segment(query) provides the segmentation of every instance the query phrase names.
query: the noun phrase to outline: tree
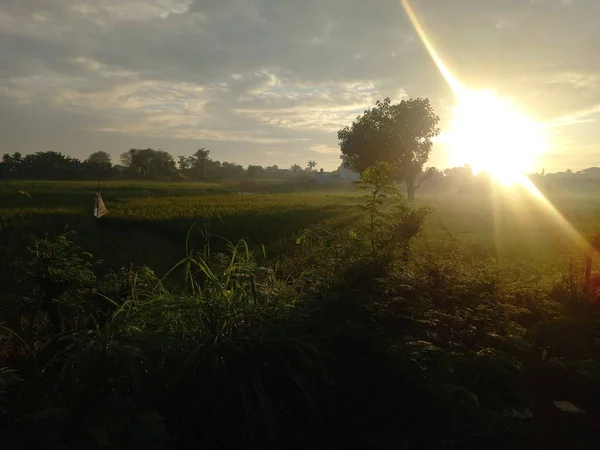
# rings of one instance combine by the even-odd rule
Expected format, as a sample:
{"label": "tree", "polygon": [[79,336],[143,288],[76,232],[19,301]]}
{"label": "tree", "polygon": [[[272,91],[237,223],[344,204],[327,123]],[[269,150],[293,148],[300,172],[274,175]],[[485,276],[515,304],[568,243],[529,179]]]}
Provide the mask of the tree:
{"label": "tree", "polygon": [[9,154],[4,154],[2,159],[2,163],[0,163],[0,178],[4,179],[11,178],[17,178],[20,173],[22,160],[22,156],[19,152],[15,152],[12,156]]}
{"label": "tree", "polygon": [[73,158],[54,151],[41,151],[23,157],[20,152],[15,152],[13,155],[5,154],[0,165],[0,170],[2,178],[41,179],[69,180],[86,178],[86,165],[81,163],[78,159]]}
{"label": "tree", "polygon": [[247,169],[247,173],[248,177],[253,178],[258,178],[264,174],[265,170],[262,166],[258,165],[248,165]]}
{"label": "tree", "polygon": [[216,167],[216,177],[220,179],[236,179],[242,177],[244,174],[244,169],[241,165],[231,162],[225,162],[220,163],[220,167]]}
{"label": "tree", "polygon": [[150,179],[154,180],[169,179],[174,179],[177,175],[177,171],[175,163],[172,156],[167,152],[149,148],[147,149],[132,149],[121,156],[121,160],[131,176],[141,179]]}
{"label": "tree", "polygon": [[302,172],[302,168],[300,165],[296,164],[295,164],[290,167],[290,172],[295,174],[300,173]]}
{"label": "tree", "polygon": [[375,107],[366,111],[350,125],[338,131],[338,137],[345,164],[357,172],[361,172],[379,162],[386,162],[390,164],[395,180],[406,182],[408,199],[412,200],[420,183],[416,183],[417,179],[423,172],[424,165],[428,161],[432,146],[432,139],[439,134],[438,124],[440,119],[434,112],[428,99],[419,98],[404,100],[394,106],[388,97],[383,102],[377,101]]}
{"label": "tree", "polygon": [[184,179],[188,179],[189,175],[189,172],[191,164],[190,158],[186,156],[178,156],[178,158],[177,167],[181,177]]}
{"label": "tree", "polygon": [[205,180],[207,179],[207,169],[209,164],[210,158],[209,160],[210,150],[203,148],[201,148],[194,153],[190,158],[192,171],[196,179]]}
{"label": "tree", "polygon": [[132,160],[132,155],[134,150],[133,149],[128,151],[121,154],[120,157],[120,161],[122,166],[128,168],[131,166]]}
{"label": "tree", "polygon": [[307,163],[307,167],[309,172],[313,172],[312,171],[317,165],[317,163],[313,160],[312,160]]}
{"label": "tree", "polygon": [[91,154],[90,155],[86,160],[87,163],[98,165],[106,165],[110,166],[112,165],[111,161],[111,157],[110,154],[104,151],[98,151]]}
{"label": "tree", "polygon": [[177,164],[178,166],[178,170],[182,171],[183,172],[187,171],[190,167],[191,163],[189,157],[184,156],[180,156],[179,155]]}
{"label": "tree", "polygon": [[377,165],[368,167],[361,173],[361,180],[357,186],[359,190],[368,191],[364,198],[364,203],[361,207],[369,214],[369,236],[374,260],[377,260],[376,235],[375,231],[376,227],[381,226],[382,220],[381,209],[382,211],[385,199],[397,197],[398,193],[390,181],[393,169],[387,162],[379,162]]}
{"label": "tree", "polygon": [[105,179],[109,177],[111,173],[112,169],[111,156],[106,152],[102,151],[98,151],[93,153],[84,161],[85,169],[88,178],[97,179]]}
{"label": "tree", "polygon": [[61,153],[53,151],[42,151],[23,157],[18,169],[20,178],[35,179],[43,179],[66,180],[81,178],[83,171],[82,163],[77,159],[66,156]]}

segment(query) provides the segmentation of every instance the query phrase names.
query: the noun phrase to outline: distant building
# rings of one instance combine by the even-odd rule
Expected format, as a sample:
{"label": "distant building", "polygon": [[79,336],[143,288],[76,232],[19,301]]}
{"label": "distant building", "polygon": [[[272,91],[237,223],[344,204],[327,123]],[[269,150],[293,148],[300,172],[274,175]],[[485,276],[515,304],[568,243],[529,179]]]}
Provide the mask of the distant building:
{"label": "distant building", "polygon": [[579,175],[585,176],[587,178],[600,179],[600,167],[592,167],[579,171],[578,174]]}
{"label": "distant building", "polygon": [[338,169],[339,179],[343,181],[351,181],[351,182],[360,180],[360,174],[347,167],[345,155],[340,155],[340,159],[342,159],[342,163]]}
{"label": "distant building", "polygon": [[339,175],[339,179],[343,181],[359,181],[360,179],[360,174],[356,172],[341,165],[338,170]]}
{"label": "distant building", "polygon": [[326,183],[338,181],[340,180],[336,171],[332,172],[326,172],[322,169],[320,169],[320,171],[314,173],[315,178],[316,182],[320,184],[322,183]]}

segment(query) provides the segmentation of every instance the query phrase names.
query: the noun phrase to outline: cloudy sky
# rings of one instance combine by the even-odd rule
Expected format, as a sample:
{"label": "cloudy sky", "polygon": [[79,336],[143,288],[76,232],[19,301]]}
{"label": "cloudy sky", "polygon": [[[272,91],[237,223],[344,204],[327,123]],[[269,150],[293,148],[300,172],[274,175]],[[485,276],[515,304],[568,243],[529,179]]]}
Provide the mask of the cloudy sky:
{"label": "cloudy sky", "polygon": [[[93,151],[104,150],[116,156],[130,148],[161,148],[175,155],[191,154],[198,147],[210,148],[215,159],[283,166],[315,159],[328,170],[339,164],[336,132],[378,99],[429,96],[445,127],[454,98],[421,44],[397,0],[0,0],[0,153],[52,149],[83,158]],[[412,4],[440,53],[458,78],[472,88],[495,88],[500,95],[512,97],[525,111],[547,124],[554,146],[541,164],[552,170],[600,165],[600,126],[600,0],[412,0]],[[442,145],[436,145],[431,163],[443,167],[448,159]]]}

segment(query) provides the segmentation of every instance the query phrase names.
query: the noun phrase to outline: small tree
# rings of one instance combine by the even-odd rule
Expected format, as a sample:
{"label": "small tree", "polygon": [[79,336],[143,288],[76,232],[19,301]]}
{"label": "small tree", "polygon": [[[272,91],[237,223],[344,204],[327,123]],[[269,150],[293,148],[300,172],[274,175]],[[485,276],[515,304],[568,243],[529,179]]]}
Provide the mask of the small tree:
{"label": "small tree", "polygon": [[295,164],[290,167],[290,172],[294,174],[300,173],[302,172],[302,168],[300,165],[296,164]]}
{"label": "small tree", "polygon": [[247,174],[249,178],[258,178],[265,174],[265,170],[262,166],[258,165],[248,165],[247,170]]}
{"label": "small tree", "polygon": [[394,173],[393,167],[385,162],[380,162],[376,166],[372,166],[364,170],[361,175],[361,180],[357,184],[358,189],[369,192],[364,196],[364,203],[360,207],[368,213],[368,235],[374,262],[382,262],[382,258],[394,256],[394,249],[400,247],[406,259],[410,249],[410,243],[421,231],[426,217],[433,211],[427,207],[414,208],[402,201],[402,196],[394,186],[392,180]]}
{"label": "small tree", "polygon": [[91,154],[84,162],[88,173],[91,178],[100,179],[104,179],[111,175],[112,168],[111,157],[109,153],[103,151],[99,151]]}
{"label": "small tree", "polygon": [[197,150],[190,159],[191,161],[191,166],[197,178],[204,180],[207,178],[207,169],[210,161],[209,156],[211,151],[204,148],[200,148],[202,149]]}
{"label": "small tree", "polygon": [[91,154],[86,160],[87,163],[96,165],[100,166],[101,165],[112,166],[110,154],[104,151],[98,151]]}
{"label": "small tree", "polygon": [[406,182],[408,199],[414,199],[415,192],[421,183],[416,181],[423,172],[424,165],[428,161],[432,146],[432,139],[439,134],[438,124],[439,118],[434,112],[428,99],[419,98],[402,101],[398,104],[392,105],[391,100],[387,98],[382,102],[378,100],[374,108],[367,110],[351,124],[338,132],[342,154],[346,156],[345,163],[354,170],[360,172],[380,161],[387,162],[393,169],[393,179]]}
{"label": "small tree", "polygon": [[357,184],[358,189],[369,192],[364,197],[364,203],[360,206],[369,214],[369,236],[374,260],[377,260],[378,249],[377,248],[377,228],[383,225],[383,213],[384,201],[389,198],[398,198],[401,196],[390,181],[393,171],[391,165],[385,162],[381,162],[374,166],[368,167],[361,173],[361,180]]}
{"label": "small tree", "polygon": [[189,157],[183,156],[178,156],[178,160],[177,164],[178,168],[181,172],[183,172],[187,171],[190,167],[190,161]]}
{"label": "small tree", "polygon": [[309,172],[312,172],[315,167],[317,166],[317,162],[316,162],[313,160],[312,160],[307,163],[307,168]]}
{"label": "small tree", "polygon": [[189,175],[189,172],[191,164],[190,157],[184,156],[178,156],[177,167],[178,170],[180,175],[182,179],[188,179]]}

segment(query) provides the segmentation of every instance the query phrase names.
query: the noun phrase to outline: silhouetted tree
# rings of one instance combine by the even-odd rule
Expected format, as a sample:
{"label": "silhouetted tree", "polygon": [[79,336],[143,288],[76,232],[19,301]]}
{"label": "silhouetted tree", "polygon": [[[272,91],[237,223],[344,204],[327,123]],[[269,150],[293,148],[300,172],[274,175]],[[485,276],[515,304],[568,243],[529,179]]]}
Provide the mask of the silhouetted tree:
{"label": "silhouetted tree", "polygon": [[367,110],[351,124],[338,132],[342,154],[345,155],[345,164],[359,172],[380,162],[387,162],[392,166],[395,179],[406,183],[408,199],[413,200],[418,186],[417,179],[423,173],[423,167],[428,160],[432,147],[432,138],[439,134],[438,124],[439,118],[434,112],[428,99],[419,98],[404,100],[394,106],[387,97],[383,102],[377,101],[375,108]]}
{"label": "silhouetted tree", "polygon": [[260,176],[264,175],[265,171],[265,170],[262,166],[258,165],[249,165],[247,168],[247,173],[248,177],[253,178],[259,178]]}
{"label": "silhouetted tree", "polygon": [[84,162],[85,170],[88,178],[93,179],[106,179],[111,177],[112,169],[111,157],[109,153],[103,151],[99,151],[91,154]]}
{"label": "silhouetted tree", "polygon": [[83,172],[81,162],[77,159],[61,154],[63,153],[52,151],[41,151],[23,157],[19,168],[19,177],[31,179],[43,179],[66,180],[81,178]]}
{"label": "silhouetted tree", "polygon": [[204,148],[201,148],[194,153],[190,158],[192,172],[194,175],[194,179],[207,180],[207,171],[210,159],[209,160],[210,151]]}
{"label": "silhouetted tree", "polygon": [[126,168],[130,168],[132,161],[132,155],[134,150],[133,149],[128,151],[121,154],[120,157],[120,161],[122,166]]}
{"label": "silhouetted tree", "polygon": [[215,175],[217,179],[238,179],[243,177],[245,172],[244,167],[236,163],[230,162],[222,162],[220,166],[215,168]]}
{"label": "silhouetted tree", "polygon": [[297,164],[295,164],[290,167],[290,172],[294,174],[301,173],[303,170],[301,166]]}
{"label": "silhouetted tree", "polygon": [[102,165],[106,165],[110,166],[112,165],[111,161],[111,157],[110,154],[104,151],[98,151],[91,154],[90,155],[85,161],[86,162],[91,164]]}
{"label": "silhouetted tree", "polygon": [[129,175],[139,179],[150,179],[154,180],[173,179],[177,178],[177,170],[172,156],[167,152],[148,148],[140,150],[136,149],[132,149],[120,157],[123,164],[127,169]]}
{"label": "silhouetted tree", "polygon": [[313,160],[312,160],[307,163],[307,168],[309,172],[313,170],[317,165],[317,163]]}
{"label": "silhouetted tree", "polygon": [[184,156],[178,156],[177,167],[179,174],[182,179],[189,179],[190,175],[189,173],[191,165],[191,162],[190,157]]}
{"label": "silhouetted tree", "polygon": [[17,178],[19,177],[19,173],[22,168],[21,166],[22,160],[22,156],[19,152],[15,152],[12,156],[9,154],[4,154],[0,166],[0,178],[4,179]]}

